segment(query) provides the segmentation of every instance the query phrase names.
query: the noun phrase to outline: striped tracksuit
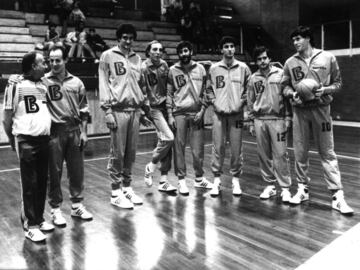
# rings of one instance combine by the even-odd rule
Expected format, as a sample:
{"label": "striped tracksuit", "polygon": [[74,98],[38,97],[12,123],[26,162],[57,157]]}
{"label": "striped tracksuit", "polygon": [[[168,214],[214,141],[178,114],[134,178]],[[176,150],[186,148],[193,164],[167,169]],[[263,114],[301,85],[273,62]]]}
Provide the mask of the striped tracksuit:
{"label": "striped tracksuit", "polygon": [[247,102],[249,113],[249,117],[255,127],[258,155],[260,165],[261,173],[263,180],[269,184],[274,184],[277,180],[282,188],[287,188],[291,185],[291,181],[287,148],[287,130],[285,122],[285,117],[290,118],[290,113],[288,101],[283,98],[280,84],[283,73],[282,69],[272,66],[266,76],[259,70],[251,76],[247,91]]}
{"label": "striped tracksuit", "polygon": [[110,156],[107,168],[109,172],[112,183],[112,190],[119,189],[122,181],[125,187],[130,186],[131,180],[131,169],[132,165],[135,160],[137,142],[139,134],[139,129],[140,107],[145,103],[145,96],[139,84],[141,84],[141,57],[132,51],[128,55],[124,55],[120,50],[118,45],[102,53],[100,60],[99,67],[99,85],[100,105],[106,114],[112,113],[117,124],[117,128],[110,131],[111,139]]}
{"label": "striped tracksuit", "polygon": [[231,153],[230,170],[231,175],[235,177],[240,177],[243,160],[242,153],[242,139],[243,117],[243,108],[246,102],[246,89],[251,75],[251,71],[245,63],[235,60],[231,66],[227,66],[224,61],[220,61],[214,64],[210,67],[207,85],[207,101],[214,106],[213,125],[213,153],[211,169],[215,177],[219,177],[223,173],[222,169],[225,155],[225,146],[226,134],[229,135]]}
{"label": "striped tracksuit", "polygon": [[81,131],[80,126],[84,121],[87,123],[89,116],[89,108],[86,95],[86,91],[83,82],[77,77],[67,72],[63,81],[59,80],[57,76],[50,71],[43,77],[43,82],[47,87],[47,93],[49,102],[48,106],[52,117],[52,121],[50,147],[49,168],[50,181],[49,190],[49,203],[52,208],[56,208],[60,206],[63,201],[63,197],[61,189],[61,183],[63,164],[66,160],[67,172],[69,183],[70,199],[73,203],[77,203],[83,200],[82,194],[84,189],[84,156],[82,148],[80,145],[80,135]]}
{"label": "striped tracksuit", "polygon": [[158,142],[152,157],[152,163],[155,164],[160,161],[160,170],[162,174],[167,174],[171,167],[171,157],[172,153],[171,149],[174,141],[174,135],[167,123],[166,101],[167,91],[166,85],[169,69],[167,64],[164,60],[160,59],[160,64],[158,65],[153,64],[151,60],[149,59],[143,62],[141,67],[145,91],[150,104],[150,114],[153,120],[153,123],[156,129],[158,138]]}
{"label": "striped tracksuit", "polygon": [[190,70],[186,71],[179,61],[171,67],[170,66],[167,88],[167,98],[166,102],[168,113],[168,115],[173,115],[175,119],[176,127],[174,145],[174,157],[175,173],[179,179],[183,179],[186,175],[185,149],[188,130],[189,132],[190,144],[193,160],[193,165],[196,177],[201,177],[204,173],[203,169],[204,149],[204,125],[203,120],[198,124],[194,124],[194,117],[205,105],[203,98],[204,98],[204,89],[206,76],[206,72],[204,68],[201,64],[191,61],[190,66]]}
{"label": "striped tracksuit", "polygon": [[309,162],[308,153],[310,145],[310,129],[312,129],[314,138],[317,143],[318,149],[323,167],[325,180],[330,190],[337,190],[342,188],[341,179],[337,158],[334,149],[332,123],[332,119],[330,113],[330,104],[333,98],[332,94],[340,90],[342,85],[341,74],[335,56],[328,52],[316,49],[314,49],[309,64],[297,53],[287,60],[284,67],[284,75],[282,80],[283,94],[287,97],[291,97],[294,91],[294,86],[304,78],[313,78],[323,85],[326,89],[323,96],[310,101],[305,101],[300,105],[293,104],[293,139],[295,158],[295,170],[298,183],[308,184],[310,180],[308,173]]}

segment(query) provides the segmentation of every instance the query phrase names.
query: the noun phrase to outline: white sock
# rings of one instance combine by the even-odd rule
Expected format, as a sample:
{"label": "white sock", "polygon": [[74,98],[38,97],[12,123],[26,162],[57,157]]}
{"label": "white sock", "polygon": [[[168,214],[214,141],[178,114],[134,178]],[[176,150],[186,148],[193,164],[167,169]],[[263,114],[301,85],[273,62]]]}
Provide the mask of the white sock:
{"label": "white sock", "polygon": [[148,163],[148,167],[151,173],[152,172],[153,173],[156,169],[156,164],[153,163],[153,162],[149,162],[151,163]]}
{"label": "white sock", "polygon": [[121,195],[122,191],[121,189],[115,189],[117,190],[112,190],[111,195],[111,196],[115,197],[119,196],[120,193]]}
{"label": "white sock", "polygon": [[72,206],[73,209],[76,209],[80,207],[81,205],[81,203],[73,203]]}
{"label": "white sock", "polygon": [[240,181],[239,183],[240,179],[237,177],[233,177],[232,180],[232,184],[235,185],[240,185]]}
{"label": "white sock", "polygon": [[179,179],[179,185],[186,185],[186,183],[185,179],[181,179],[180,181]]}
{"label": "white sock", "polygon": [[167,180],[167,175],[161,175],[160,178],[160,184],[167,182],[168,178]]}
{"label": "white sock", "polygon": [[220,185],[221,184],[221,180],[220,177],[215,177],[214,180],[214,185]]}

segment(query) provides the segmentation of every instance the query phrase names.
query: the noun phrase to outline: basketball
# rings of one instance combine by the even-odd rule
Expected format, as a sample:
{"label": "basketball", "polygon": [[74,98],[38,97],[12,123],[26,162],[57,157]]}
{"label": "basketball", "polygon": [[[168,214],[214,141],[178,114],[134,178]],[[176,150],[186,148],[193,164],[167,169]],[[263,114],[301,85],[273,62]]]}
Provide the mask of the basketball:
{"label": "basketball", "polygon": [[299,95],[304,101],[309,101],[315,99],[315,95],[314,93],[320,86],[320,84],[315,80],[311,78],[306,78],[302,80],[295,86],[296,93],[297,91]]}

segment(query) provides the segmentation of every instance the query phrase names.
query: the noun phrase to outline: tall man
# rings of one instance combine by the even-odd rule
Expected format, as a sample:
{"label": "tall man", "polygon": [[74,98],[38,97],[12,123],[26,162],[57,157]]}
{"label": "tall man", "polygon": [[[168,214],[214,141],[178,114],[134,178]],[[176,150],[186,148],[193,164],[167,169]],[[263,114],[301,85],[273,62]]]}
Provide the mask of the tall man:
{"label": "tall man", "polygon": [[71,216],[80,218],[84,220],[92,220],[92,214],[87,211],[81,202],[83,198],[82,194],[84,189],[84,158],[83,149],[87,143],[87,125],[89,117],[89,109],[84,84],[79,78],[71,74],[66,70],[67,54],[63,46],[54,46],[50,48],[49,57],[51,71],[44,76],[43,83],[47,86],[49,101],[48,105],[52,118],[49,165],[50,174],[49,197],[49,203],[51,207],[51,214],[54,224],[58,226],[66,226],[66,221],[62,214],[60,207],[63,201],[63,197],[61,189],[61,182],[63,165],[64,159],[66,162],[68,174],[70,195],[70,199],[72,203],[71,210]]}
{"label": "tall man", "polygon": [[[308,176],[308,170],[309,164],[308,153],[310,145],[310,131],[312,131],[314,138],[317,143],[322,165],[324,172],[324,177],[329,189],[332,193],[332,208],[339,211],[343,214],[352,214],[354,210],[350,208],[345,201],[337,157],[334,150],[332,123],[330,112],[330,104],[333,99],[332,94],[340,90],[342,85],[341,74],[335,56],[328,52],[314,48],[313,37],[309,27],[299,26],[291,35],[292,40],[297,53],[287,60],[284,67],[284,75],[282,81],[284,95],[292,100],[293,104],[293,139],[295,158],[295,170],[298,183],[298,192],[291,198],[290,203],[299,204],[304,201],[309,200],[308,186],[310,179]],[[305,78],[310,78],[317,81],[320,86],[315,92],[315,99],[307,100],[301,98],[296,90],[298,84]]]}
{"label": "tall man", "polygon": [[20,164],[20,172],[22,192],[22,210],[21,217],[25,233],[25,237],[35,242],[44,241],[47,237],[41,232],[54,230],[54,226],[44,221],[43,215],[45,206],[48,174],[49,141],[50,137],[51,116],[46,105],[46,87],[41,83],[41,78],[44,74],[46,66],[43,56],[35,52],[31,52],[24,55],[22,62],[22,66],[23,76],[12,76],[5,90],[4,101],[4,115],[3,119],[4,129],[10,141],[11,146],[14,150],[16,149]]}
{"label": "tall man", "polygon": [[[132,50],[132,44],[136,36],[136,31],[133,25],[129,24],[123,24],[116,30],[116,36],[118,40],[118,45],[104,52],[101,56],[99,67],[99,83],[100,103],[101,107],[105,113],[105,119],[107,126],[110,130],[111,139],[110,150],[110,157],[107,168],[109,171],[112,182],[111,204],[121,208],[132,209],[135,204],[142,204],[143,200],[137,195],[136,195],[131,187],[131,168],[135,159],[137,142],[139,134],[139,122],[141,112],[140,108],[144,105],[145,100],[145,96],[140,86],[141,74],[141,57]],[[123,186],[121,189],[121,182]]]}
{"label": "tall man", "polygon": [[148,186],[152,186],[152,173],[156,170],[156,165],[160,160],[160,172],[161,170],[160,184],[158,188],[159,191],[171,192],[176,191],[175,187],[168,183],[167,174],[171,167],[171,157],[172,153],[171,149],[174,141],[174,136],[167,123],[166,100],[166,86],[169,69],[167,63],[161,58],[164,50],[162,44],[158,41],[154,40],[147,45],[145,53],[148,58],[142,63],[142,74],[144,82],[144,87],[151,106],[150,113],[152,119],[157,132],[158,142],[153,154],[151,162],[146,165],[145,170],[145,182]]}
{"label": "tall man", "polygon": [[212,185],[207,179],[203,177],[204,139],[204,127],[203,118],[206,108],[204,100],[204,92],[206,75],[206,71],[202,65],[191,60],[193,52],[192,44],[186,41],[183,41],[178,44],[176,49],[180,61],[170,67],[167,88],[167,98],[166,103],[168,115],[168,122],[170,127],[175,130],[174,153],[175,174],[179,177],[179,193],[183,195],[189,195],[189,190],[185,180],[186,172],[185,149],[187,138],[187,134],[189,131],[190,140],[190,144],[193,160],[193,165],[195,173],[195,187],[202,188],[211,189]]}
{"label": "tall man", "polygon": [[230,170],[232,177],[233,195],[241,195],[240,180],[239,178],[242,171],[242,139],[243,117],[243,108],[246,103],[246,89],[248,85],[251,74],[250,70],[246,64],[234,58],[235,50],[235,41],[233,37],[226,36],[221,39],[219,46],[223,55],[223,59],[210,67],[207,88],[208,102],[214,106],[213,125],[213,153],[211,169],[214,175],[214,186],[210,193],[213,197],[219,195],[221,181],[220,177],[223,172],[222,169],[225,156],[225,148],[226,134],[229,133],[230,147],[231,151]]}
{"label": "tall man", "polygon": [[267,183],[267,186],[260,195],[260,199],[267,199],[276,195],[275,183],[278,182],[282,189],[281,196],[283,202],[289,202],[291,195],[289,189],[291,181],[287,148],[287,130],[291,123],[289,103],[283,98],[280,84],[283,73],[282,69],[270,65],[269,50],[263,46],[254,48],[254,59],[259,69],[251,76],[247,91],[247,104],[249,112],[250,123],[250,132],[252,135],[256,134],[257,147],[262,179]]}

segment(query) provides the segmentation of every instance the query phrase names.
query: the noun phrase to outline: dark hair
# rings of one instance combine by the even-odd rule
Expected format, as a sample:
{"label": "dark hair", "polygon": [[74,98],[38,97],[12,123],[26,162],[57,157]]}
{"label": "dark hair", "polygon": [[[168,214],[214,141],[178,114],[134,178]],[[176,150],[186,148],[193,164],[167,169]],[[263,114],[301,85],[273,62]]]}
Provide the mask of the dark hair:
{"label": "dark hair", "polygon": [[271,58],[270,56],[269,49],[267,47],[263,46],[256,46],[253,51],[253,57],[254,61],[256,61],[258,56],[262,54],[264,52],[266,52],[268,57]]}
{"label": "dark hair", "polygon": [[116,31],[116,35],[117,39],[119,39],[121,38],[123,34],[133,34],[135,40],[137,36],[137,35],[135,27],[131,24],[123,24],[119,26]]}
{"label": "dark hair", "polygon": [[90,33],[91,31],[95,32],[95,28],[91,27],[92,28],[89,28]]}
{"label": "dark hair", "polygon": [[38,53],[39,52],[33,51],[32,51],[25,54],[22,59],[22,72],[25,74],[29,73],[32,69],[32,66],[35,62],[36,57]]}
{"label": "dark hair", "polygon": [[230,36],[226,36],[222,37],[219,43],[219,46],[221,50],[223,46],[223,45],[227,43],[233,43],[235,46],[236,42],[236,41],[234,37]]}
{"label": "dark hair", "polygon": [[181,53],[180,52],[183,48],[187,48],[191,51],[193,51],[193,47],[191,43],[188,41],[182,41],[179,43],[178,44],[176,48],[177,54]]}
{"label": "dark hair", "polygon": [[68,57],[68,49],[66,49],[63,45],[57,44],[54,45],[49,48],[49,55],[50,53],[50,52],[54,51],[59,50],[62,52],[62,56],[63,60],[66,60]]}
{"label": "dark hair", "polygon": [[300,36],[304,38],[309,38],[311,46],[313,46],[315,45],[312,31],[310,27],[304,26],[299,26],[291,33],[290,38],[293,38],[299,35]]}
{"label": "dark hair", "polygon": [[56,27],[57,25],[57,24],[53,22],[49,22],[48,26],[49,30],[51,27]]}
{"label": "dark hair", "polygon": [[150,42],[147,44],[147,46],[145,50],[145,56],[148,57],[150,56],[149,53],[151,49],[151,46],[154,44],[160,44],[163,48],[163,52],[165,52],[165,50],[161,42],[157,41],[158,40],[154,40]]}

